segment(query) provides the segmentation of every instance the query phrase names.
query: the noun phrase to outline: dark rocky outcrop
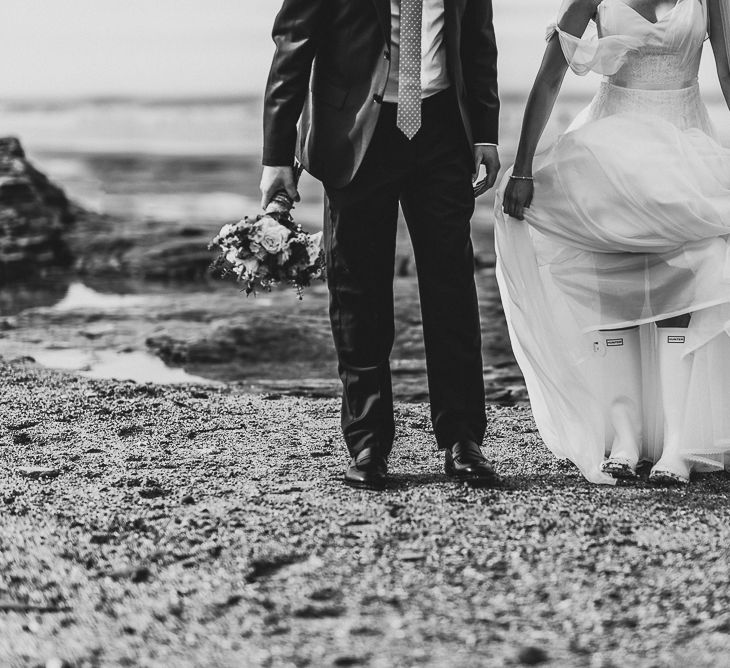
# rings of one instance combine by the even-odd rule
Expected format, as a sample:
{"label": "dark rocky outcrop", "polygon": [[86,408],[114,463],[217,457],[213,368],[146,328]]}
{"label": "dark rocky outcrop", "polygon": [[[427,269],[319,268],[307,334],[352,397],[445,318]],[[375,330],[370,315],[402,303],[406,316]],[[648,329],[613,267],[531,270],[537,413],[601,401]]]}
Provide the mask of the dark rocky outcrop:
{"label": "dark rocky outcrop", "polygon": [[72,256],[63,238],[64,232],[73,221],[69,202],[62,189],[55,185],[28,161],[19,140],[12,137],[0,138],[0,284],[17,277],[32,275],[47,267],[69,265],[72,261]]}
{"label": "dark rocky outcrop", "polygon": [[267,309],[253,310],[245,315],[236,315],[230,322],[213,324],[204,335],[182,332],[168,332],[148,337],[146,341],[149,350],[157,355],[168,365],[182,367],[189,372],[228,381],[256,377],[297,378],[300,366],[302,376],[333,375],[334,352],[327,314],[321,307],[318,314],[306,314],[299,312],[294,320],[290,313]]}
{"label": "dark rocky outcrop", "polygon": [[183,227],[174,222],[125,220],[84,210],[74,205],[75,226],[66,239],[74,255],[74,271],[83,277],[129,278],[160,281],[175,280],[200,280],[208,277],[210,265],[215,254],[207,246],[217,230],[216,225],[206,229]]}
{"label": "dark rocky outcrop", "polygon": [[207,246],[217,228],[203,229],[180,227],[179,223],[127,220],[90,211],[69,200],[63,190],[29,162],[18,138],[0,138],[0,285],[20,279],[28,279],[45,273],[50,267],[65,267],[80,275],[106,277],[129,277],[156,280],[191,280],[205,277],[214,254]]}

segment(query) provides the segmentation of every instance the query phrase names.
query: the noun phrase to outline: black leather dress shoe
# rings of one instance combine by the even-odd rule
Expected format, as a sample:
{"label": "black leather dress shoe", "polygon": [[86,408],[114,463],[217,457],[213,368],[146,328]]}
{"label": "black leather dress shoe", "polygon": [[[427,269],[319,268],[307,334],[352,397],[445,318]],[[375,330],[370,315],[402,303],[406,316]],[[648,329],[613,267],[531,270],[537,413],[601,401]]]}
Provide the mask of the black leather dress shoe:
{"label": "black leather dress shoe", "polygon": [[457,443],[450,449],[446,450],[445,470],[446,475],[460,481],[464,481],[473,487],[487,487],[495,485],[500,481],[494,467],[485,457],[476,443],[469,441],[462,441]]}
{"label": "black leather dress shoe", "polygon": [[378,491],[384,489],[386,484],[387,466],[386,458],[380,453],[373,448],[368,447],[362,450],[351,462],[345,474],[344,480],[345,484],[356,488],[374,490]]}

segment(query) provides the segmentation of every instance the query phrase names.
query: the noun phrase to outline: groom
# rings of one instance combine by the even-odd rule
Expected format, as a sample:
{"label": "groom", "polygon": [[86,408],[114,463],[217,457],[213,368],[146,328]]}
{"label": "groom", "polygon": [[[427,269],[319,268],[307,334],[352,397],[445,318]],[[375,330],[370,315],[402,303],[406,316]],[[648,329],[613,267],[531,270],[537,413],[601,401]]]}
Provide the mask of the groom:
{"label": "groom", "polygon": [[440,449],[445,451],[445,473],[476,486],[491,485],[498,477],[480,450],[486,427],[480,328],[470,229],[475,193],[472,183],[481,164],[486,165],[487,177],[479,191],[492,187],[499,171],[498,132],[497,52],[492,21],[492,0],[284,0],[273,29],[276,50],[265,94],[262,193],[264,206],[282,189],[299,200],[292,167],[296,155],[308,172],[323,182],[326,193],[324,233],[332,328],[343,388],[342,429],[351,457],[344,481],[355,488],[382,489],[386,484],[387,464],[395,433],[389,358],[394,340],[393,284],[398,204],[402,206],[413,246],[419,283],[433,429]]}

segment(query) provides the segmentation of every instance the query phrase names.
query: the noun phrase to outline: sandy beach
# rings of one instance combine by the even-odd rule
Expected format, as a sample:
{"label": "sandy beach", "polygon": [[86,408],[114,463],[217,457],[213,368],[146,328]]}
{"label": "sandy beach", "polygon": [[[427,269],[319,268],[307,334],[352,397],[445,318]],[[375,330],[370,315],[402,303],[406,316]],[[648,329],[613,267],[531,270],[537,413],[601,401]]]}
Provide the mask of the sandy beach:
{"label": "sandy beach", "polygon": [[176,387],[73,378],[26,361],[0,360],[0,494],[3,522],[0,557],[0,664],[7,666],[481,666],[722,666],[730,650],[729,479],[727,474],[703,475],[687,490],[656,489],[645,483],[602,489],[588,484],[573,467],[554,460],[541,443],[527,408],[490,407],[488,448],[506,482],[499,490],[473,490],[451,482],[443,475],[424,404],[399,404],[391,486],[381,495],[351,490],[339,482],[346,459],[339,438],[337,401],[248,394],[229,387],[186,385]]}

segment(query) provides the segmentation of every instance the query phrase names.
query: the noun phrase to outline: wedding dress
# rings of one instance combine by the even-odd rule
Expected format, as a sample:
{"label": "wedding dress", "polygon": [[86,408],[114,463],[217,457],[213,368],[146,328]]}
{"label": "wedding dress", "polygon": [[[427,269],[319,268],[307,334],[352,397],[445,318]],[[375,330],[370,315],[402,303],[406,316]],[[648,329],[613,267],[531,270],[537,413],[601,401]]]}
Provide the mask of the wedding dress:
{"label": "wedding dress", "polygon": [[616,481],[601,471],[609,435],[601,393],[606,368],[599,363],[606,344],[597,331],[640,325],[643,390],[642,459],[657,462],[663,448],[663,414],[657,377],[658,351],[656,321],[692,312],[685,350],[691,365],[682,415],[673,417],[681,423],[681,453],[697,471],[722,470],[730,456],[730,150],[719,145],[699,93],[697,78],[703,43],[708,33],[708,0],[678,0],[675,9],[653,24],[622,0],[603,0],[585,36],[577,38],[554,27],[571,68],[580,75],[592,71],[606,75],[592,103],[551,147],[536,156],[534,164],[535,196],[523,222],[508,217],[501,211],[506,177],[496,201],[497,275],[514,351],[525,378],[535,419],[544,442],[557,457],[571,459],[591,482],[611,484]]}

